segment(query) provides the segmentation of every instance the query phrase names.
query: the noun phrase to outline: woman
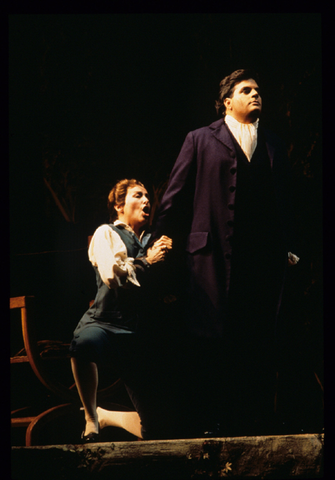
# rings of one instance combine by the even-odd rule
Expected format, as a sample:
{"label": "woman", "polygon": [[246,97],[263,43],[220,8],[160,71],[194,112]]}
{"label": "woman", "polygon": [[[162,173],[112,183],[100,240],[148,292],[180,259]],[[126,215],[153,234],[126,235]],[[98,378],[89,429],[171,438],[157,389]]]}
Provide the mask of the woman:
{"label": "woman", "polygon": [[[147,404],[142,410],[143,404],[147,402],[142,386],[145,382],[138,359],[131,355],[137,348],[137,333],[140,329],[138,312],[143,296],[141,285],[153,264],[163,261],[168,250],[172,249],[172,241],[164,235],[153,244],[151,248],[146,249],[150,236],[142,231],[149,218],[150,204],[148,193],[143,184],[136,180],[125,179],[115,184],[108,197],[108,206],[111,224],[100,226],[95,232],[90,243],[88,254],[96,273],[97,293],[93,304],[86,312],[76,327],[70,349],[72,371],[84,409],[86,425],[81,437],[84,443],[99,441],[99,412],[101,423],[100,427],[112,424],[122,426],[136,435],[143,437],[150,435],[146,430],[147,416]],[[137,412],[120,412],[119,419],[117,413],[97,410],[98,369],[103,365],[115,366],[123,379]]]}

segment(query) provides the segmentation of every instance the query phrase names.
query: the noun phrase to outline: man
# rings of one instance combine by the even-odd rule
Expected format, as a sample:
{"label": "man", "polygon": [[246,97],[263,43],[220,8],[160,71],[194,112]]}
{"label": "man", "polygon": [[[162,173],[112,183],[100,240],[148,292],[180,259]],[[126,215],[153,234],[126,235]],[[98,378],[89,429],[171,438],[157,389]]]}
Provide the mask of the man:
{"label": "man", "polygon": [[[213,414],[212,420],[227,423],[233,406],[239,419],[241,410],[249,409],[246,415],[252,424],[259,413],[271,408],[267,395],[272,393],[265,381],[273,370],[263,368],[269,365],[286,268],[288,264],[295,264],[299,259],[292,252],[296,251],[293,242],[288,158],[284,147],[278,138],[261,126],[259,120],[262,109],[262,101],[256,75],[246,70],[238,70],[221,80],[219,98],[216,104],[217,112],[223,112],[223,117],[210,125],[190,132],[187,136],[171,173],[169,183],[160,205],[155,228],[155,237],[165,234],[174,239],[174,243],[185,254],[187,269],[186,327],[190,338],[199,339],[192,342],[185,359],[190,359],[184,378],[194,379],[188,385],[192,398],[200,400],[195,411],[202,417],[206,403]],[[201,381],[204,388],[191,387]],[[246,427],[241,427],[242,433],[246,433]]]}

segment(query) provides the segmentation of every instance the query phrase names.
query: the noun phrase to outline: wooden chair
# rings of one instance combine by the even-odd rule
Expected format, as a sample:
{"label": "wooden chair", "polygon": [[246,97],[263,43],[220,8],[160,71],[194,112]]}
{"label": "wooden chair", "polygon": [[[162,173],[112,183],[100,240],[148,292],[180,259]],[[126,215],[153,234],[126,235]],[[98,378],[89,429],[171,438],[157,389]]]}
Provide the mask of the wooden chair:
{"label": "wooden chair", "polygon": [[[22,296],[18,297],[10,298],[10,309],[21,309],[21,326],[24,348],[17,354],[10,358],[10,362],[12,365],[16,364],[29,363],[33,371],[42,384],[64,402],[66,402],[46,410],[36,416],[22,417],[17,417],[20,409],[12,412],[11,427],[23,427],[27,428],[25,441],[27,446],[38,445],[39,431],[48,423],[60,416],[73,410],[79,412],[80,401],[79,396],[75,387],[75,383],[68,387],[52,376],[47,367],[48,362],[66,358],[71,359],[68,350],[69,345],[58,342],[62,348],[60,350],[60,354],[44,356],[42,354],[46,341],[37,341],[36,332],[34,322],[34,296]],[[121,385],[120,379],[116,379],[112,384],[105,388],[98,390],[98,399],[102,399],[107,398],[114,394]]]}

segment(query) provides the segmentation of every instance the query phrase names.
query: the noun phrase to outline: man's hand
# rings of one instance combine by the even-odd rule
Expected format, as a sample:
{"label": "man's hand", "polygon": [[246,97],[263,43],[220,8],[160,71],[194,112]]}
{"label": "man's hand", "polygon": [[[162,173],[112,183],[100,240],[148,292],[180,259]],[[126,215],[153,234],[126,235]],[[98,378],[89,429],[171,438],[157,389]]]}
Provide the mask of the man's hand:
{"label": "man's hand", "polygon": [[172,249],[172,239],[168,237],[163,235],[161,238],[154,242],[154,244],[148,250],[147,252],[146,259],[149,264],[158,263],[156,262],[164,261],[166,255],[168,251]]}
{"label": "man's hand", "polygon": [[288,265],[291,266],[295,265],[299,262],[300,258],[290,252],[288,252]]}

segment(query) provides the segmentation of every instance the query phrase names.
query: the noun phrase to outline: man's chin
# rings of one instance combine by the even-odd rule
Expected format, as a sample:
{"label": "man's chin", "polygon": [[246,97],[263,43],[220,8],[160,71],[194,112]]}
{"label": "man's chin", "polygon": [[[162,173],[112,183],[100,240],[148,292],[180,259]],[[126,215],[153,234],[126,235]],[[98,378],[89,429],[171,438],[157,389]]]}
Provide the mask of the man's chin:
{"label": "man's chin", "polygon": [[249,117],[250,118],[252,122],[254,122],[260,117],[261,113],[261,109],[258,107],[255,108],[255,109],[250,112]]}

